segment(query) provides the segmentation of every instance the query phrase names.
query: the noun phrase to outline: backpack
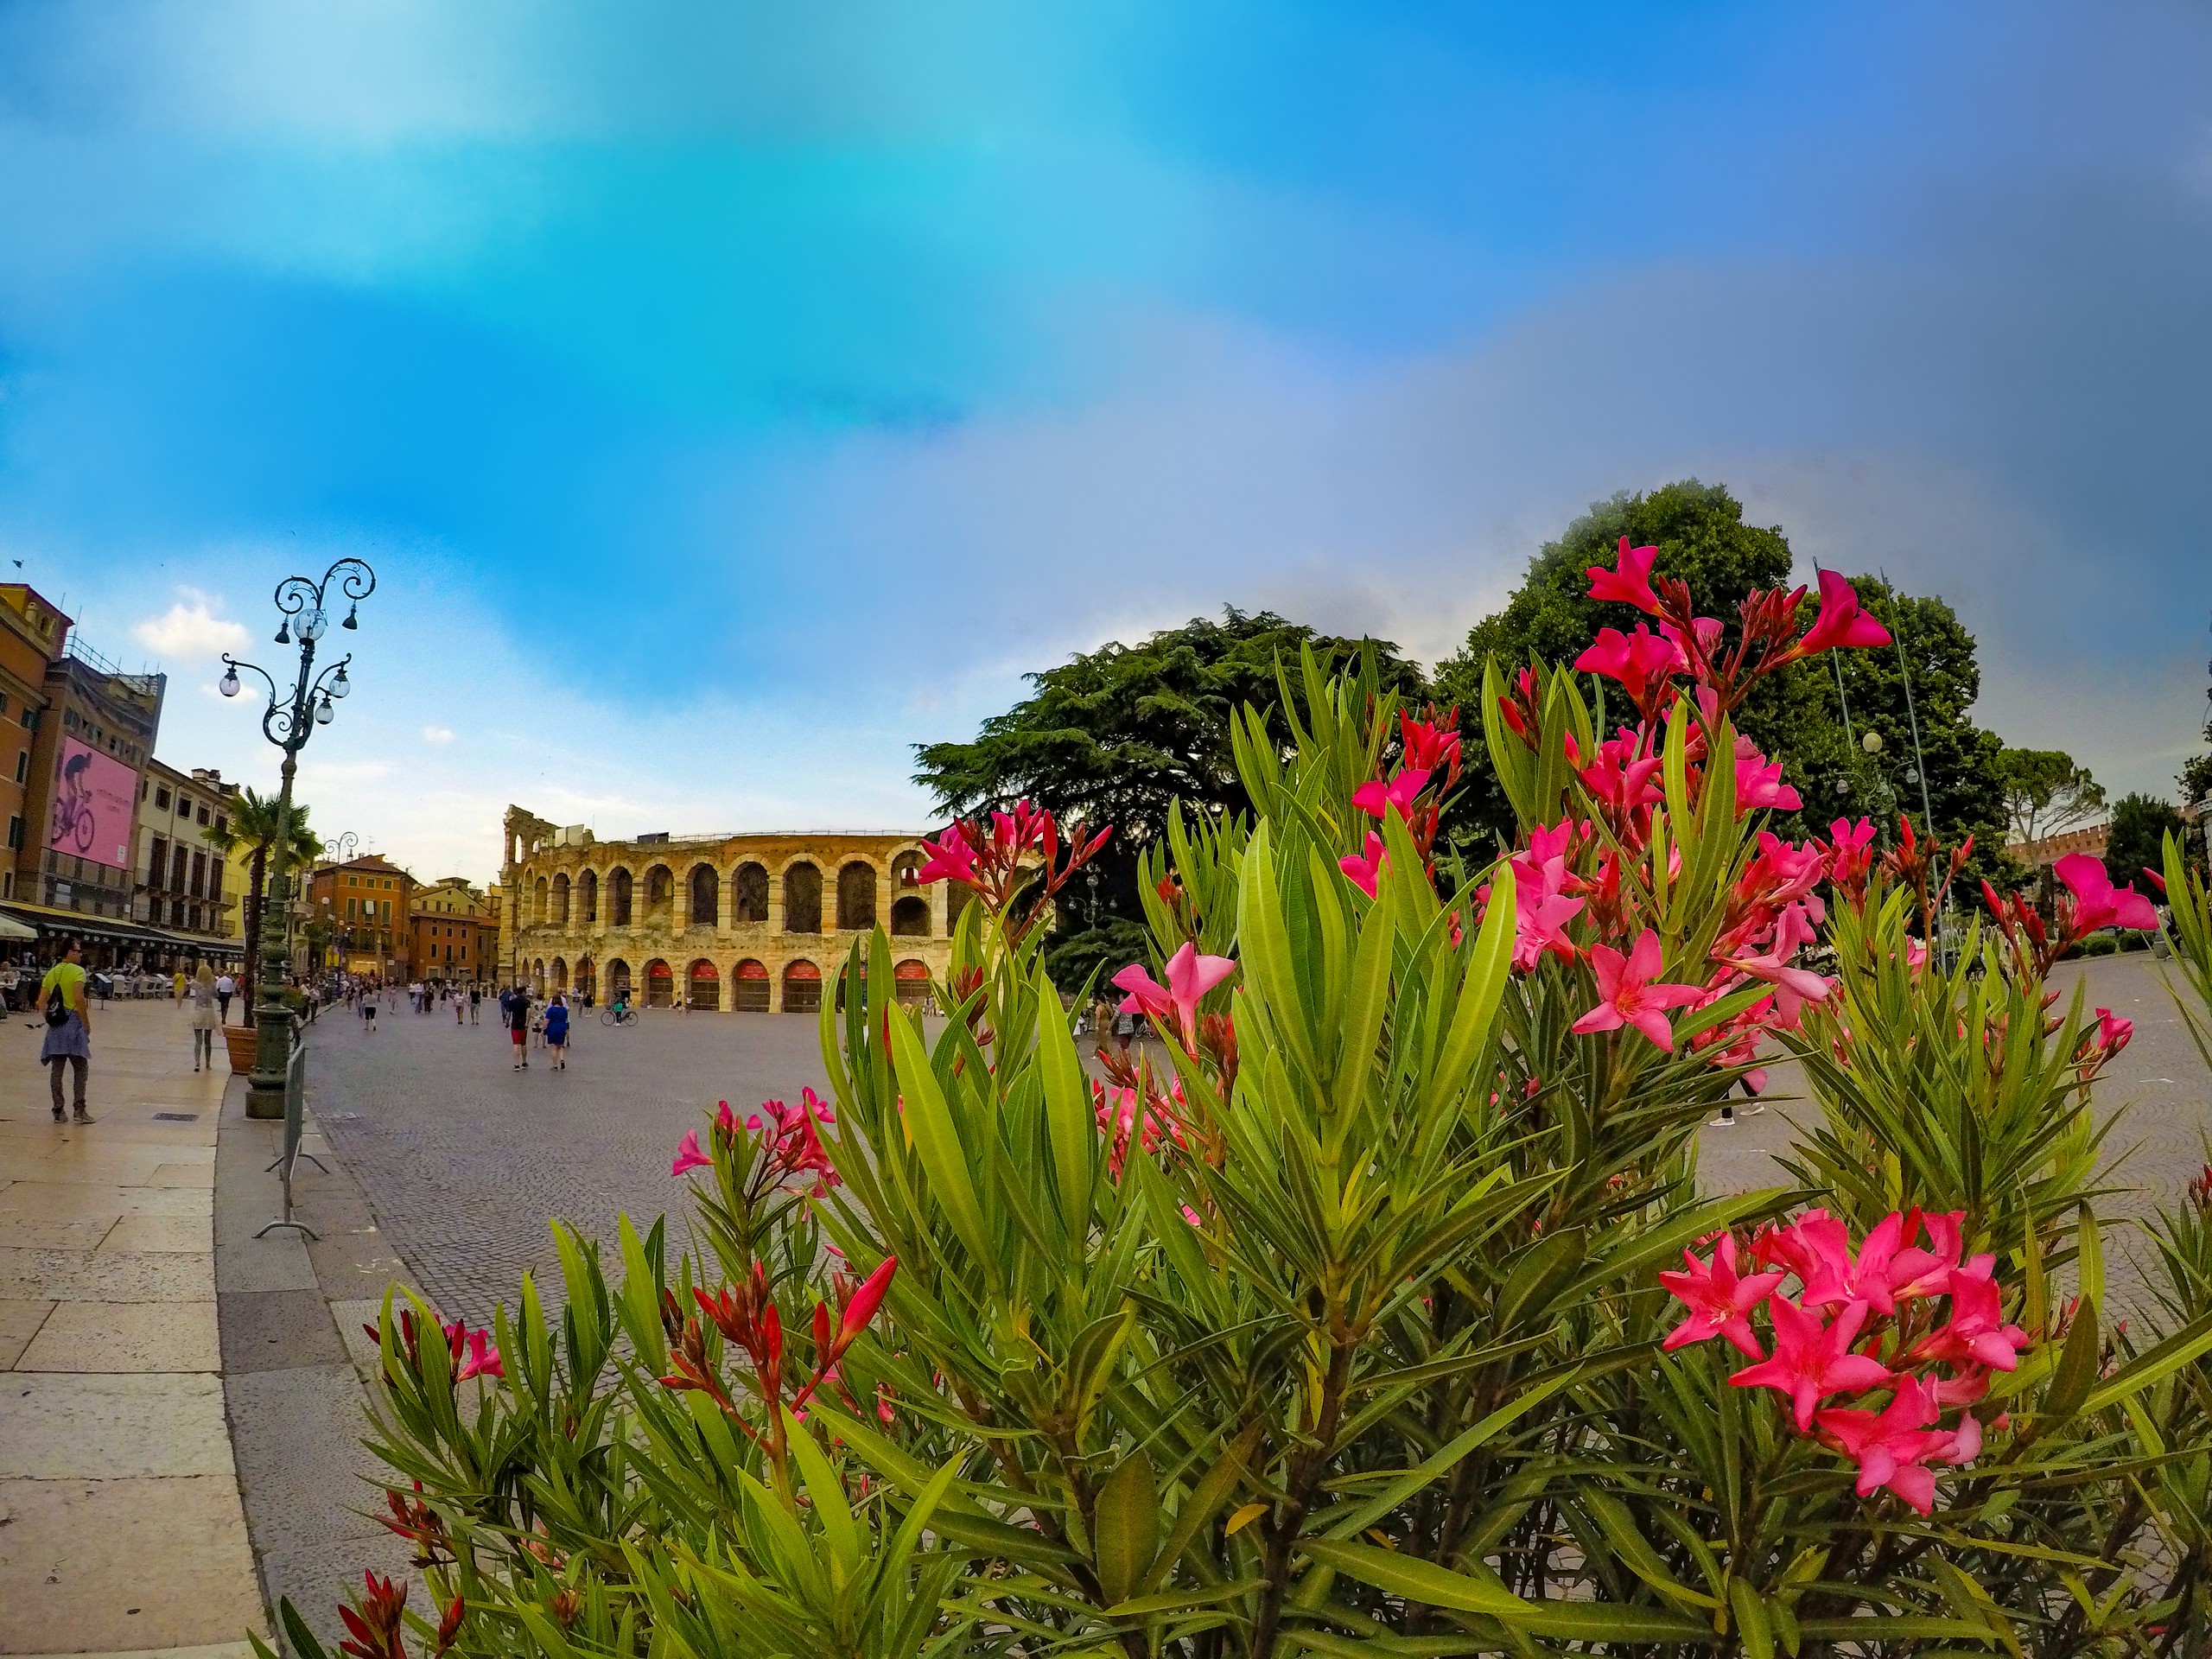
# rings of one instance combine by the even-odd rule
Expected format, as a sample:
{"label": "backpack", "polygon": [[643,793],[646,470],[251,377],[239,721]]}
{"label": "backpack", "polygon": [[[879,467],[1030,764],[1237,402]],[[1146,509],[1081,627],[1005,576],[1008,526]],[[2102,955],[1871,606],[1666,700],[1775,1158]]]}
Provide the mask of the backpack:
{"label": "backpack", "polygon": [[45,1021],[49,1027],[60,1027],[67,1023],[71,1011],[67,1007],[61,982],[57,980],[49,994],[45,1010]]}

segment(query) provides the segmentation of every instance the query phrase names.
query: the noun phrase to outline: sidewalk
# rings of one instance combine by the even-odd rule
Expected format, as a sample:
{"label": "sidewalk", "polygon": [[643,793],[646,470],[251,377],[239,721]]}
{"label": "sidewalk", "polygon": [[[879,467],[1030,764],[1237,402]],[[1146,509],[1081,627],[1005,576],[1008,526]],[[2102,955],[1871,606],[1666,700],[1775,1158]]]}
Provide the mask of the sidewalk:
{"label": "sidewalk", "polygon": [[216,1071],[194,1074],[185,1014],[174,1003],[149,1001],[95,1010],[90,1128],[52,1122],[35,1022],[16,1014],[0,1027],[0,1654],[189,1652],[196,1659],[246,1655],[245,1632],[267,1630],[225,1412],[214,1263],[213,1193],[218,1126],[229,1072],[219,1046]]}

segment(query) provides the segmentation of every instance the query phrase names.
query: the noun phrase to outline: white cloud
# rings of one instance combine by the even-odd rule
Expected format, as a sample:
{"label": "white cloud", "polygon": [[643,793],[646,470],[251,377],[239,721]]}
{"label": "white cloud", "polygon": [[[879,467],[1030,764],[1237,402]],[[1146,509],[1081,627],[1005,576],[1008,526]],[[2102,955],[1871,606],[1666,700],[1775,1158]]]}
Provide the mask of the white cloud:
{"label": "white cloud", "polygon": [[192,588],[179,588],[181,598],[162,615],[141,620],[130,629],[135,639],[162,658],[185,659],[213,658],[225,652],[238,652],[249,643],[246,631],[240,623],[215,614],[220,601]]}
{"label": "white cloud", "polygon": [[455,734],[452,729],[435,725],[426,725],[422,729],[422,738],[428,743],[442,746],[454,742]]}

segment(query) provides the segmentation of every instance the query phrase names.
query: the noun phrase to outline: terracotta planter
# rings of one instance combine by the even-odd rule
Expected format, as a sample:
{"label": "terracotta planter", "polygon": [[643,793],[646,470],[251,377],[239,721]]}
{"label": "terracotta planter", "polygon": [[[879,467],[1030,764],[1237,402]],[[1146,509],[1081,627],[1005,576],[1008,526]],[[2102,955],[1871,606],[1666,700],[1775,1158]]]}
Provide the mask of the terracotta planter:
{"label": "terracotta planter", "polygon": [[257,1028],[252,1026],[225,1026],[221,1030],[227,1047],[232,1074],[244,1075],[251,1073],[256,1055],[257,1044]]}

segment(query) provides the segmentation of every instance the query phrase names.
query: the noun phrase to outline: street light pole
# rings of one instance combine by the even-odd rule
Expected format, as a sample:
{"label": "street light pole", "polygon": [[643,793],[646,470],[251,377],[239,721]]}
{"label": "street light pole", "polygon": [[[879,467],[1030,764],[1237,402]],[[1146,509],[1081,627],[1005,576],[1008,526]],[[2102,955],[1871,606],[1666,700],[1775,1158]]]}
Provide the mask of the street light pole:
{"label": "street light pole", "polygon": [[241,668],[259,675],[268,688],[268,703],[261,721],[265,735],[283,754],[276,817],[277,830],[263,915],[277,918],[279,926],[263,925],[260,982],[255,1013],[257,1037],[247,1101],[248,1116],[270,1120],[283,1117],[284,1082],[292,1040],[289,1011],[283,1001],[286,935],[281,921],[289,914],[291,812],[297,756],[317,725],[328,724],[334,715],[334,700],[347,696],[350,654],[317,676],[314,667],[317,643],[328,626],[325,594],[334,582],[352,603],[340,627],[357,630],[358,601],[373,591],[376,577],[365,562],[350,557],[335,562],[319,582],[297,575],[286,578],[275,590],[274,601],[283,616],[275,643],[289,645],[296,631],[301,655],[296,677],[289,693],[281,693],[267,671],[225,654],[226,674],[218,689],[227,697],[238,695]]}

